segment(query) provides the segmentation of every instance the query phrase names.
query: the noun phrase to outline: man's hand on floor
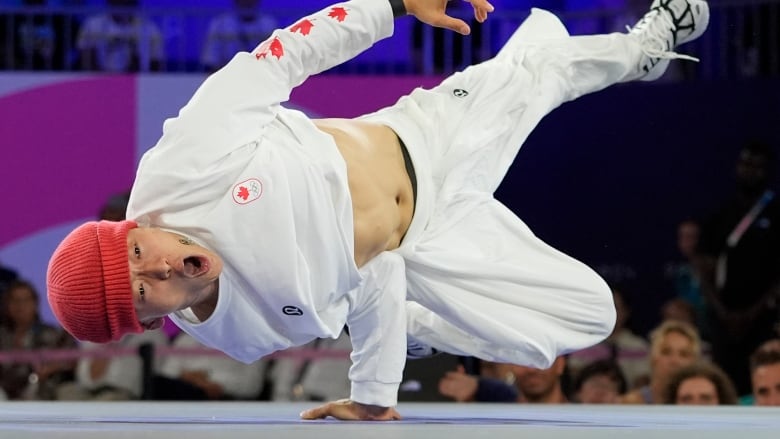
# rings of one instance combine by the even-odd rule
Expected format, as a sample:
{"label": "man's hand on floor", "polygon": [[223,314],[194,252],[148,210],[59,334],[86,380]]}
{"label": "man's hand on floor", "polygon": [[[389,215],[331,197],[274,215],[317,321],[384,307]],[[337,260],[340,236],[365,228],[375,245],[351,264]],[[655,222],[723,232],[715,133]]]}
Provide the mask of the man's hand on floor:
{"label": "man's hand on floor", "polygon": [[329,416],[342,420],[375,420],[379,421],[390,420],[400,420],[402,416],[392,407],[385,407],[363,404],[352,401],[348,399],[338,400],[339,401],[330,402],[316,408],[304,411],[300,415],[302,419],[307,420],[324,419]]}

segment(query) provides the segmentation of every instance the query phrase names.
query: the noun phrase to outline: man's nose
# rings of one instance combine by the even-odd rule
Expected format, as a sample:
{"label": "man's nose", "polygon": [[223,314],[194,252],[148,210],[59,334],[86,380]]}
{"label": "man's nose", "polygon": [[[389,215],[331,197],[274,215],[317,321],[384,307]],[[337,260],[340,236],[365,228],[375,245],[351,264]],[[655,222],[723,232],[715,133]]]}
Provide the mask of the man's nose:
{"label": "man's nose", "polygon": [[164,279],[168,279],[171,275],[172,268],[168,262],[165,258],[161,258],[146,268],[154,276],[164,280]]}

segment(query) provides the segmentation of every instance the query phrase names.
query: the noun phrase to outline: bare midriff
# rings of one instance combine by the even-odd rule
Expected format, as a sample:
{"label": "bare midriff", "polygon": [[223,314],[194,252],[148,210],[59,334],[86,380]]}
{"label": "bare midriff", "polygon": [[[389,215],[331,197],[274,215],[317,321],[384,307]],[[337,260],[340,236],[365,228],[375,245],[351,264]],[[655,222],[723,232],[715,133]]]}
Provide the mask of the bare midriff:
{"label": "bare midriff", "polygon": [[348,181],[353,206],[355,262],[358,268],[383,251],[397,249],[411,222],[414,209],[414,199],[411,180],[407,173],[398,137],[388,126],[351,119],[318,119],[313,122],[322,131],[332,136],[347,165]]}

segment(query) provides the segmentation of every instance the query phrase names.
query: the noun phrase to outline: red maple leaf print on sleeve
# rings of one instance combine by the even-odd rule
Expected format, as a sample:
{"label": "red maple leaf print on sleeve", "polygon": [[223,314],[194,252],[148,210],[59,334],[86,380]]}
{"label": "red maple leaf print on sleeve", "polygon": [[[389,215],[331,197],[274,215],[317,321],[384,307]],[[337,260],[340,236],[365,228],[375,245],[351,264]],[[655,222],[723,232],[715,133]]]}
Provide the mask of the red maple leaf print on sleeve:
{"label": "red maple leaf print on sleeve", "polygon": [[240,186],[237,195],[239,197],[246,201],[247,200],[249,196],[249,192],[247,188],[244,186]]}
{"label": "red maple leaf print on sleeve", "polygon": [[308,19],[303,19],[291,27],[290,30],[292,33],[298,32],[305,36],[309,34],[311,30],[314,25],[312,21]]}
{"label": "red maple leaf print on sleeve", "polygon": [[265,59],[269,53],[270,52],[272,56],[276,56],[279,60],[284,54],[284,49],[282,43],[277,36],[272,39],[272,40],[264,42],[261,46],[260,45],[255,53],[256,60]]}
{"label": "red maple leaf print on sleeve", "polygon": [[277,57],[277,59],[280,59],[284,54],[284,49],[282,43],[278,38],[279,37],[275,37],[271,43],[270,46],[270,51],[272,55]]}
{"label": "red maple leaf print on sleeve", "polygon": [[346,9],[342,7],[333,7],[329,13],[328,16],[337,20],[342,23],[346,17],[347,17],[348,13]]}
{"label": "red maple leaf print on sleeve", "polygon": [[270,44],[270,40],[267,40],[262,43],[257,49],[255,53],[256,60],[257,59],[266,58]]}

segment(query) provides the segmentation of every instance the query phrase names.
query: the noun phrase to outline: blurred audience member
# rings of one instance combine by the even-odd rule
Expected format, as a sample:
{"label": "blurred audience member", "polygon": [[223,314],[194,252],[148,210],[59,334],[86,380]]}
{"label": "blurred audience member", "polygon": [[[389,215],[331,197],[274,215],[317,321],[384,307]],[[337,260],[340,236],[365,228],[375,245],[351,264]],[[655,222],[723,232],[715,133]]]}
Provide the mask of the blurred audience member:
{"label": "blurred audience member", "polygon": [[213,72],[224,66],[238,51],[249,51],[268,38],[278,26],[276,19],[259,11],[260,0],[233,0],[234,9],[230,11],[213,18],[209,25],[200,61],[207,71]]}
{"label": "blurred audience member", "polygon": [[[0,351],[75,348],[75,340],[63,331],[45,324],[40,319],[38,309],[39,297],[33,285],[24,281],[15,281],[8,288],[2,298],[0,337]],[[41,399],[48,400],[55,399],[60,386],[73,379],[74,363],[69,361],[45,361],[39,364],[18,363],[12,364],[0,364],[0,382],[9,399]]]}
{"label": "blurred audience member", "polygon": [[765,343],[757,349],[750,359],[752,386],[752,392],[754,400],[754,404],[760,406],[780,406],[780,339],[775,339]]}
{"label": "blurred audience member", "polygon": [[108,6],[114,9],[109,12],[89,17],[84,22],[77,39],[77,46],[80,52],[82,68],[86,70],[98,70],[110,72],[127,72],[162,71],[164,66],[164,42],[162,33],[156,24],[130,8],[138,8],[139,0],[107,0]]}
{"label": "blurred audience member", "polygon": [[701,251],[702,289],[707,301],[713,359],[733,380],[740,394],[750,393],[749,355],[763,342],[776,336],[775,327],[778,316],[777,300],[780,285],[780,204],[769,185],[774,167],[775,153],[769,145],[762,143],[750,143],[741,149],[736,164],[736,192],[718,211],[702,224]]}
{"label": "blurred audience member", "polygon": [[[186,355],[171,355],[164,358],[161,370],[161,374],[170,378],[181,380],[199,389],[203,392],[205,399],[214,400],[246,400],[257,399],[262,389],[262,379],[265,366],[262,361],[251,364],[241,363],[220,353],[216,355],[204,355],[200,356]],[[203,348],[205,347],[188,334],[181,332],[174,341],[173,346],[179,348]]]}
{"label": "blurred audience member", "polygon": [[621,292],[617,289],[613,289],[613,294],[616,310],[616,323],[612,333],[606,340],[592,347],[569,354],[569,366],[575,376],[586,365],[594,361],[603,360],[616,361],[622,370],[630,389],[642,384],[650,377],[650,365],[648,361],[649,345],[645,339],[633,333],[627,325],[631,314],[631,309]]}
{"label": "blurred audience member", "polygon": [[780,3],[772,1],[762,1],[744,5],[744,10],[740,15],[742,23],[741,41],[736,42],[740,47],[743,58],[740,61],[740,73],[747,77],[768,77],[780,73],[780,34],[777,30],[778,17],[780,17]]}
{"label": "blurred audience member", "polygon": [[700,227],[697,221],[691,219],[687,219],[680,222],[677,227],[677,246],[678,252],[682,259],[665,265],[665,276],[675,294],[675,298],[683,300],[693,307],[695,320],[693,324],[698,328],[703,338],[708,334],[706,330],[706,318],[705,301],[701,291],[700,276],[698,269],[698,257],[697,250],[699,246],[700,234]]}
{"label": "blurred audience member", "polygon": [[20,5],[37,9],[28,11],[24,9],[19,13],[0,16],[0,35],[3,35],[3,40],[0,44],[0,68],[14,70],[61,70],[69,68],[71,60],[67,51],[73,44],[77,23],[65,15],[42,9],[48,4],[47,0],[22,0]]}
{"label": "blurred audience member", "polygon": [[574,383],[574,398],[576,402],[587,404],[617,404],[620,400],[620,396],[626,393],[628,389],[626,380],[619,365],[611,360],[600,360],[591,363],[582,368],[576,376]]}
{"label": "blurred audience member", "polygon": [[691,303],[681,298],[673,298],[663,304],[661,312],[662,321],[671,320],[681,321],[697,328],[696,311]]}
{"label": "blurred audience member", "polygon": [[701,358],[701,341],[696,329],[687,323],[672,320],[664,322],[651,332],[651,351],[650,355],[651,375],[649,384],[626,394],[621,398],[621,403],[636,404],[659,404],[663,402],[664,392],[673,374],[680,369],[697,361]]}
{"label": "blurred audience member", "polygon": [[480,402],[502,402],[545,403],[552,404],[568,402],[562,388],[562,380],[566,367],[566,358],[562,356],[557,358],[551,367],[547,369],[537,369],[529,367],[509,364],[505,365],[508,372],[504,380],[480,377],[467,374],[461,365],[456,371],[449,372],[439,381],[439,389],[440,393],[459,402],[475,401]]}
{"label": "blurred audience member", "polygon": [[735,405],[738,401],[737,395],[734,385],[725,373],[717,366],[708,362],[698,362],[691,365],[684,367],[673,374],[664,393],[664,403],[682,405]]}
{"label": "blurred audience member", "polygon": [[[110,401],[133,400],[140,399],[143,395],[143,379],[142,360],[138,354],[128,356],[82,357],[78,363],[76,376],[81,389],[62,395],[61,399],[72,400],[95,400]],[[129,334],[117,342],[106,344],[84,342],[80,345],[85,352],[98,350],[123,349],[131,349],[136,350],[147,343],[156,346],[167,346],[168,340],[165,334],[159,330],[148,330],[139,334]],[[152,369],[159,374],[162,365],[156,358]]]}

